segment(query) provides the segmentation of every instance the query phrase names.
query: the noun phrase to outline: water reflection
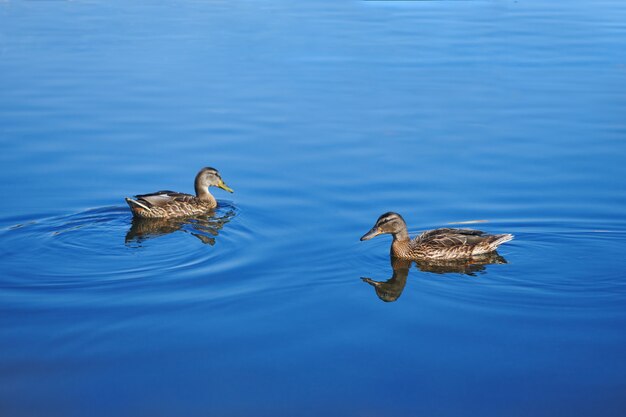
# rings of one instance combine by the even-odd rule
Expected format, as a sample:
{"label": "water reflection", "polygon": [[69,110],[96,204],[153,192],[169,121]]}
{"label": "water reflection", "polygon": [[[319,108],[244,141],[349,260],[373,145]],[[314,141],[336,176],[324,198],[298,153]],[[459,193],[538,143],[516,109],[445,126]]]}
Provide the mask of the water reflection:
{"label": "water reflection", "polygon": [[405,286],[412,261],[394,258],[392,256],[391,261],[393,272],[392,277],[386,281],[375,281],[367,277],[363,277],[362,280],[373,286],[378,297],[385,302],[392,302],[397,300],[400,296]]}
{"label": "water reflection", "polygon": [[440,274],[451,273],[458,273],[473,276],[480,272],[485,271],[486,265],[495,264],[506,264],[507,260],[496,252],[493,252],[476,256],[475,256],[470,259],[465,259],[419,260],[415,261],[417,268],[424,272],[428,272]]}
{"label": "water reflection", "polygon": [[392,277],[386,281],[376,281],[370,278],[362,277],[363,281],[373,286],[377,295],[382,301],[389,302],[396,301],[402,293],[405,286],[411,265],[414,261],[416,266],[420,271],[440,274],[451,273],[458,273],[473,276],[486,269],[486,265],[495,264],[503,264],[507,263],[506,259],[496,252],[489,253],[469,259],[443,260],[405,260],[391,257],[391,264],[393,272]]}
{"label": "water reflection", "polygon": [[171,219],[154,219],[133,217],[131,226],[126,235],[125,240],[125,244],[134,243],[140,243],[148,239],[166,235],[178,231],[182,231],[188,233],[197,238],[204,244],[214,245],[220,229],[235,216],[235,211],[231,209],[223,214],[219,214],[213,210],[202,215]]}

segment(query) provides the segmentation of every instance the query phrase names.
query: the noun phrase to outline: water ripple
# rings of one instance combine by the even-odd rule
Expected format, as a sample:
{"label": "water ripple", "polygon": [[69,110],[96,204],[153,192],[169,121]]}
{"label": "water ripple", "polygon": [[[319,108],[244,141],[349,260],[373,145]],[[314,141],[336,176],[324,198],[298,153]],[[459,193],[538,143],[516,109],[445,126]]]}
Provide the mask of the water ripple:
{"label": "water ripple", "polygon": [[[104,207],[73,214],[29,219],[5,228],[1,231],[2,243],[1,249],[5,256],[5,276],[0,284],[5,288],[83,288],[113,284],[119,281],[141,280],[150,277],[166,277],[173,271],[197,268],[201,264],[218,264],[217,255],[230,246],[231,238],[228,233],[223,233],[237,214],[237,209],[229,203],[223,203],[210,215],[185,219],[150,222],[133,219],[126,207]],[[38,268],[35,272],[23,273],[34,265]]]}

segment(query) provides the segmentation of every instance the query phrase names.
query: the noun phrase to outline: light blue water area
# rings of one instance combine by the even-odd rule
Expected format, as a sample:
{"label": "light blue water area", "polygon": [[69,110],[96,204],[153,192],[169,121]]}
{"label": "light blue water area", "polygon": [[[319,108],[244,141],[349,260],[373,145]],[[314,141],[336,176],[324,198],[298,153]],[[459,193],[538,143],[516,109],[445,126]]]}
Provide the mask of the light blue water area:
{"label": "light blue water area", "polygon": [[[626,415],[626,255],[626,5],[619,0],[554,2],[518,1],[182,2],[0,1],[0,347],[0,414],[13,417],[52,416],[620,416]],[[390,263],[388,235],[359,243],[381,213],[401,212],[412,233],[438,227],[476,227],[491,233],[513,233],[516,239],[500,247],[498,262],[451,267],[413,264],[408,271]],[[213,191],[220,204],[215,213],[154,226],[134,221],[123,197],[165,189],[192,193],[194,175],[204,166],[216,167],[235,194]]]}

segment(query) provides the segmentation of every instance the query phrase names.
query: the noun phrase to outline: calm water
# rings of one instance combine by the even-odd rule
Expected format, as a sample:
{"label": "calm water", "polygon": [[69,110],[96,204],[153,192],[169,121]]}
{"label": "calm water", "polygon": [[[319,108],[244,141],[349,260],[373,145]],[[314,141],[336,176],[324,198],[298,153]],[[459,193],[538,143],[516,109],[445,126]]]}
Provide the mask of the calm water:
{"label": "calm water", "polygon": [[[624,416],[626,409],[626,4],[621,0],[553,2],[516,1],[382,2],[86,2],[0,1],[0,251],[0,415],[14,416]],[[390,265],[388,236],[358,242],[380,214],[390,210],[402,213],[412,233],[457,222],[486,221],[470,226],[496,233],[512,232],[517,239],[501,247],[502,262],[455,271],[413,264],[409,270]],[[193,192],[193,175],[206,165],[217,167],[236,193],[214,192],[221,204],[213,215],[156,228],[134,223],[123,197],[163,189]]]}

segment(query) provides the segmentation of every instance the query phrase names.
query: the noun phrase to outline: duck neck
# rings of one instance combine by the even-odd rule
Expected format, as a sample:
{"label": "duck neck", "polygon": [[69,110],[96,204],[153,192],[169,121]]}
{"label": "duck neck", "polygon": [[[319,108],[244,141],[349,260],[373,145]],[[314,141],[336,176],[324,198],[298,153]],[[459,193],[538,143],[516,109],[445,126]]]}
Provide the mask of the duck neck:
{"label": "duck neck", "polygon": [[403,229],[393,234],[393,241],[395,242],[399,242],[410,241],[410,238],[408,232],[406,228],[403,228]]}
{"label": "duck neck", "polygon": [[196,180],[195,184],[195,188],[196,196],[199,200],[211,203],[211,204],[215,204],[216,202],[215,198],[212,195],[208,190],[208,187],[204,186],[203,186]]}
{"label": "duck neck", "polygon": [[392,257],[405,258],[409,257],[410,251],[410,243],[411,241],[408,233],[406,229],[400,230],[400,232],[393,234],[393,239],[391,247],[391,253]]}

